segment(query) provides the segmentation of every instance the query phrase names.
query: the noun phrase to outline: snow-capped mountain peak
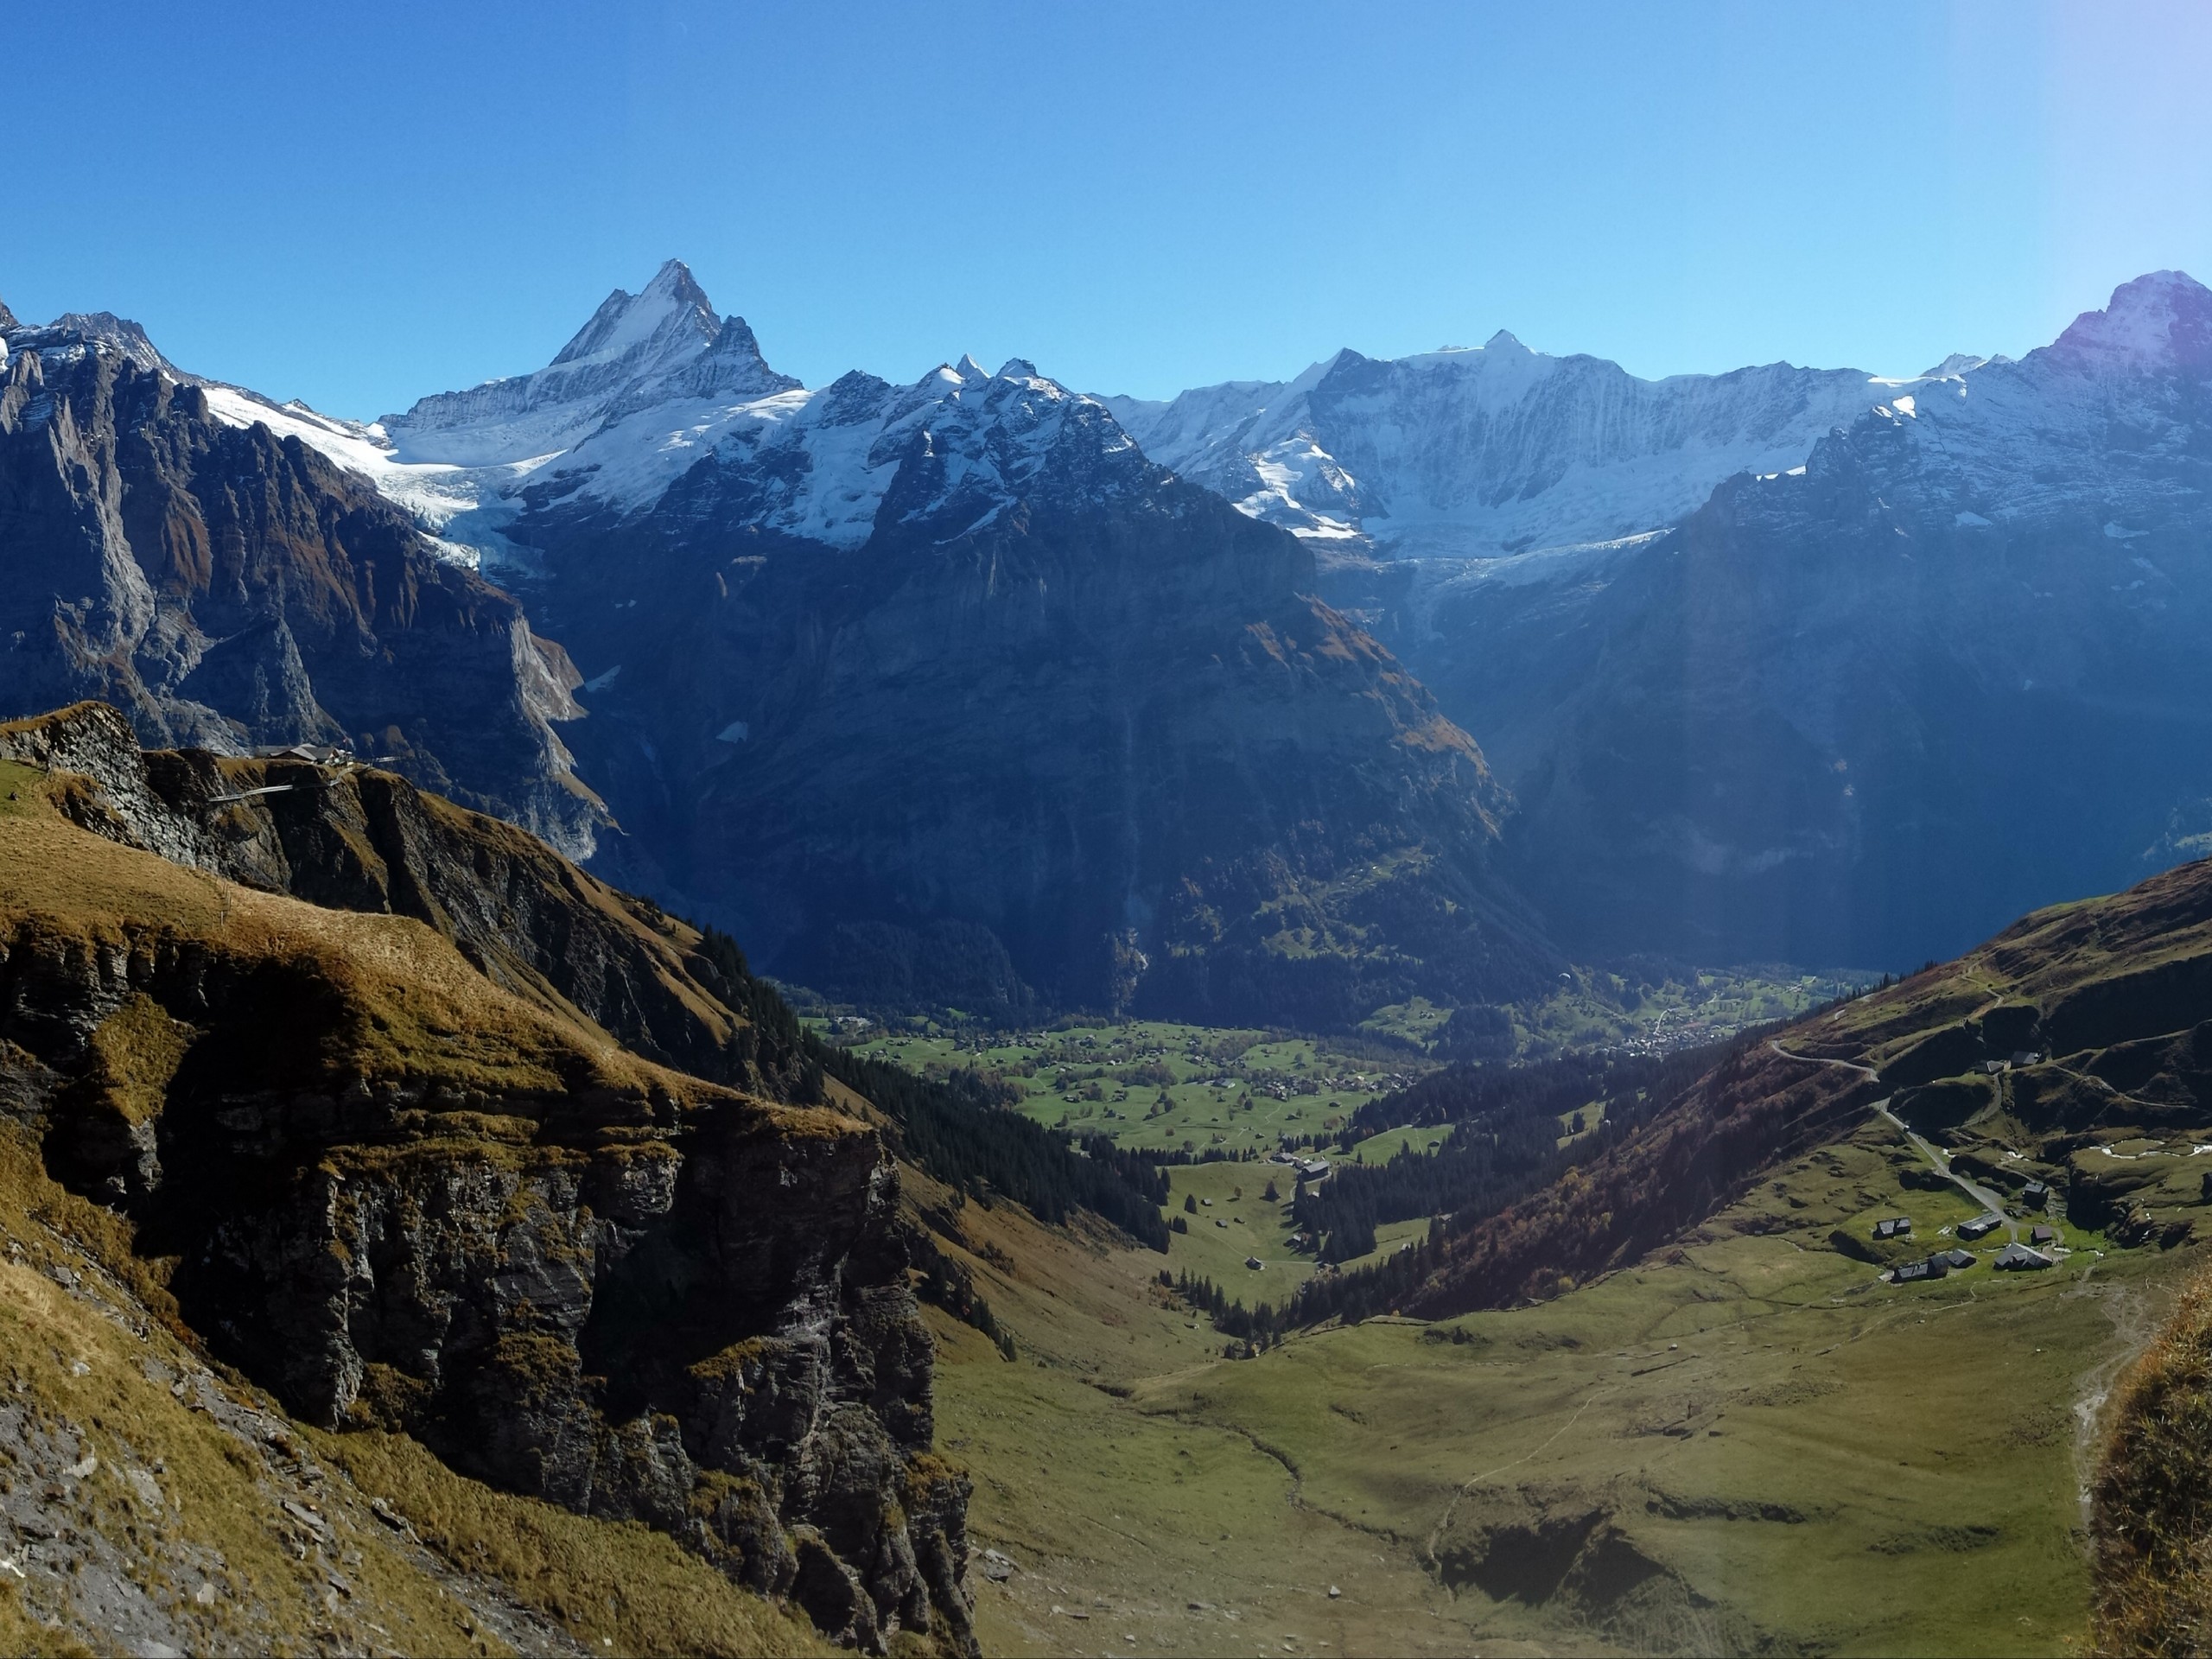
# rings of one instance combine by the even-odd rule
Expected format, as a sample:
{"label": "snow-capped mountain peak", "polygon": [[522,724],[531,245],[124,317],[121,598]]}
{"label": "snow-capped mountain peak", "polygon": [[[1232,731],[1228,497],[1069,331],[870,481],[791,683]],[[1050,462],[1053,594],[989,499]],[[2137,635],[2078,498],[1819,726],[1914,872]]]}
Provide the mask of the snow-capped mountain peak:
{"label": "snow-capped mountain peak", "polygon": [[669,259],[641,292],[634,296],[618,288],[604,301],[591,319],[553,359],[553,366],[609,359],[633,351],[641,345],[657,345],[682,353],[688,344],[691,355],[713,344],[721,327],[709,301],[682,260]]}
{"label": "snow-capped mountain peak", "polygon": [[1954,353],[1946,357],[1941,363],[1923,372],[1918,378],[1930,380],[1956,379],[1981,368],[2008,364],[2014,360],[2002,354],[1985,355],[1965,353]]}
{"label": "snow-capped mountain peak", "polygon": [[641,410],[679,401],[734,403],[798,389],[801,383],[768,367],[751,329],[741,316],[717,317],[708,297],[682,261],[671,259],[637,296],[616,289],[547,367],[531,374],[423,399],[404,414],[388,416],[379,423],[404,461],[476,467],[514,463],[572,449],[596,430]]}
{"label": "snow-capped mountain peak", "polygon": [[2082,313],[2050,349],[2050,356],[2069,366],[2092,371],[2177,370],[2196,375],[2212,375],[2212,292],[2182,271],[2162,270],[2120,285],[2105,310]]}
{"label": "snow-capped mountain peak", "polygon": [[0,330],[5,330],[8,339],[0,341],[0,364],[5,364],[7,351],[36,351],[47,355],[73,355],[89,351],[114,353],[141,370],[178,372],[154,345],[140,324],[107,312],[66,314],[42,326],[22,326],[0,306]]}

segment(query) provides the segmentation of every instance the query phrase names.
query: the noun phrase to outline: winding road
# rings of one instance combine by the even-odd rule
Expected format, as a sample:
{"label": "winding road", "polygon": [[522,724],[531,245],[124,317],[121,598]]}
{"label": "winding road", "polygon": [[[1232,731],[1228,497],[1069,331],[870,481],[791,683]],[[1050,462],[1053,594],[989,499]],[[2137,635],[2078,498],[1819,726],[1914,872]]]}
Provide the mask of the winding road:
{"label": "winding road", "polygon": [[[1890,1096],[1876,1102],[1874,1109],[1899,1129],[1909,1143],[1920,1152],[1932,1169],[1966,1193],[1990,1214],[2001,1218],[2010,1241],[2018,1242],[2020,1224],[2006,1214],[2001,1196],[1955,1172],[1934,1147],[1890,1109]],[[1769,1047],[1780,1057],[1800,1063],[1832,1066],[1849,1071],[1868,1080],[1878,1080],[1878,1073],[1872,1067],[1843,1060],[1797,1054],[1783,1047],[1778,1039],[1770,1039]]]}

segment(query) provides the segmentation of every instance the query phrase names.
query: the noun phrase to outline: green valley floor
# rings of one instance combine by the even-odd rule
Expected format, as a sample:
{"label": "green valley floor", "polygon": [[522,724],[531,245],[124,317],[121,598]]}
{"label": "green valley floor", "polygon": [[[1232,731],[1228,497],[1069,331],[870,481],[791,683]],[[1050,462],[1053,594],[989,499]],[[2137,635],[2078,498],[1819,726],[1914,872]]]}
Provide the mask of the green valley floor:
{"label": "green valley floor", "polygon": [[1217,1200],[1172,1258],[1046,1231],[1011,1208],[964,1210],[969,1265],[1019,1350],[1012,1363],[969,1327],[938,1319],[939,1444],[976,1476],[971,1529],[980,1552],[978,1627],[989,1653],[1519,1653],[1806,1651],[1995,1654],[2079,1651],[2088,1605],[2082,1492],[2097,1412],[2119,1368],[2163,1316],[2200,1249],[2119,1250],[2101,1235],[2068,1230],[2069,1254],[2050,1272],[2003,1275],[1981,1263],[1936,1283],[1894,1287],[1830,1241],[1885,1215],[1910,1215],[1925,1249],[1974,1210],[1962,1194],[1902,1183],[1918,1157],[1878,1116],[1847,1140],[1784,1166],[1675,1249],[1539,1306],[1427,1325],[1389,1317],[1298,1336],[1255,1360],[1224,1359],[1221,1338],[1157,1281],[1162,1265],[1206,1272],[1251,1300],[1281,1270],[1229,1277],[1230,1241],[1280,1228],[1275,1206],[1257,1205],[1264,1166],[1223,1164],[1176,1174]]}

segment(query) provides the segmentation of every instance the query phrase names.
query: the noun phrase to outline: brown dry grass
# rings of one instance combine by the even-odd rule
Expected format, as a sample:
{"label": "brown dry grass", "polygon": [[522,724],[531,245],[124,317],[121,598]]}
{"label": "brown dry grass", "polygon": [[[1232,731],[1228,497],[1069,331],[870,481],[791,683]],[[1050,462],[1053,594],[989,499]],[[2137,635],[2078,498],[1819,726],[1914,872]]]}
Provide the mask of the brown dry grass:
{"label": "brown dry grass", "polygon": [[346,1471],[359,1488],[388,1501],[438,1553],[465,1568],[497,1578],[596,1647],[619,1653],[749,1656],[835,1652],[808,1628],[737,1587],[668,1537],[634,1522],[594,1521],[530,1498],[512,1497],[454,1473],[417,1443],[401,1435],[371,1432],[336,1434],[308,1433],[318,1452]]}
{"label": "brown dry grass", "polygon": [[2111,1428],[2093,1491],[2096,1587],[2093,1628],[2095,1651],[2106,1655],[2195,1656],[2212,1652],[2212,1272],[2193,1280],[2164,1329],[2145,1351],[2115,1395]]}
{"label": "brown dry grass", "polygon": [[[438,1084],[456,1107],[480,1094],[527,1107],[532,1096],[746,1106],[777,1133],[851,1135],[859,1126],[833,1111],[769,1106],[639,1059],[587,1020],[499,989],[432,929],[404,918],[333,911],[234,885],[84,832],[51,810],[69,778],[0,762],[0,938],[60,959],[151,955],[188,943],[238,966],[279,968],[287,982],[314,984],[334,1017],[312,1037],[308,1070],[323,1078]],[[265,1456],[171,1393],[168,1379],[203,1365],[154,1264],[134,1254],[129,1224],[52,1182],[30,1132],[0,1121],[0,1251],[15,1240],[20,1254],[0,1257],[0,1383],[42,1420],[82,1425],[102,1467],[73,1497],[83,1526],[143,1548],[144,1582],[182,1611],[198,1648],[288,1651],[363,1640],[354,1630],[334,1637],[327,1585],[289,1549]],[[657,1533],[577,1516],[456,1476],[414,1443],[396,1437],[315,1435],[290,1431],[410,1520],[424,1542],[464,1572],[496,1579],[601,1653],[753,1655],[827,1652],[815,1634]],[[350,1550],[351,1603],[404,1651],[486,1654],[500,1649],[415,1554],[356,1503],[325,1510],[334,1535]],[[147,996],[131,995],[94,1033],[86,1078],[132,1118],[154,1111],[192,1035]],[[531,1119],[460,1109],[440,1112],[413,1154],[492,1151],[532,1136]],[[86,1652],[49,1606],[27,1607],[11,1580],[0,1586],[0,1652]],[[41,1271],[91,1257],[114,1277],[96,1286],[105,1315]],[[191,1602],[196,1578],[169,1582],[180,1550],[219,1555],[214,1606]],[[166,1504],[149,1511],[117,1470],[151,1467],[158,1458]]]}
{"label": "brown dry grass", "polygon": [[641,1060],[582,1015],[527,1000],[493,985],[442,936],[413,918],[331,910],[241,887],[86,833],[30,798],[67,785],[16,766],[13,801],[0,837],[0,933],[15,933],[58,953],[130,954],[187,941],[206,944],[236,962],[281,964],[325,992],[336,1015],[316,1038],[318,1081],[338,1087],[353,1079],[435,1082],[464,1091],[672,1099],[686,1105],[734,1099],[732,1091]]}

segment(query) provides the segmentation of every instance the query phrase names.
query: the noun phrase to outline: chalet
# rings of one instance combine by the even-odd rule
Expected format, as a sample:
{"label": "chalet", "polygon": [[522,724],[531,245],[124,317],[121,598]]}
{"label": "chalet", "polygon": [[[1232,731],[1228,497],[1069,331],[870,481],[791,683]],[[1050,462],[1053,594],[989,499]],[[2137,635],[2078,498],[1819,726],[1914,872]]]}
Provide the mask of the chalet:
{"label": "chalet", "polygon": [[2036,1052],[2022,1050],[2015,1052],[2011,1057],[2011,1064],[2015,1066],[2032,1065],[2039,1062],[2041,1056]]}
{"label": "chalet", "polygon": [[1960,1249],[1955,1248],[1941,1253],[1936,1259],[1943,1261],[1953,1272],[1972,1268],[1977,1259],[1972,1253]]}
{"label": "chalet", "polygon": [[2055,1264],[2050,1256],[2016,1243],[2006,1244],[1993,1260],[1993,1266],[1998,1270],[2037,1270],[2049,1268]]}
{"label": "chalet", "polygon": [[1895,1238],[1910,1237],[1912,1231],[1912,1221],[1908,1217],[1900,1217],[1884,1219],[1876,1223],[1872,1235],[1876,1241],[1883,1241]]}
{"label": "chalet", "polygon": [[1892,1270],[1891,1277],[1893,1283],[1902,1284],[1942,1278],[1948,1272],[1948,1262],[1940,1255],[1920,1261],[1901,1264]]}
{"label": "chalet", "polygon": [[1308,1179],[1319,1179],[1330,1173],[1332,1166],[1327,1160],[1321,1159],[1307,1159],[1297,1161],[1297,1166],[1301,1176]]}
{"label": "chalet", "polygon": [[257,750],[257,758],[301,760],[320,765],[329,765],[350,759],[350,752],[340,747],[302,742],[287,746],[265,747]]}
{"label": "chalet", "polygon": [[1263,1270],[1264,1263],[1255,1256],[1248,1256],[1245,1260],[1245,1266],[1251,1270]]}
{"label": "chalet", "polygon": [[2030,1208],[2042,1210],[2047,1207],[2050,1197],[2050,1189],[2047,1184],[2039,1180],[2031,1180],[2022,1191],[2022,1201]]}
{"label": "chalet", "polygon": [[1971,1241],[1983,1237],[2002,1224],[2002,1217],[1993,1213],[1985,1213],[1958,1226],[1956,1232],[1960,1238]]}
{"label": "chalet", "polygon": [[1991,1059],[1984,1062],[1981,1069],[1986,1074],[1994,1076],[2008,1071],[2011,1064],[2010,1060]]}
{"label": "chalet", "polygon": [[2032,1228],[2031,1234],[2031,1245],[2041,1248],[2056,1245],[2060,1241],[2060,1233],[2056,1227],[2047,1224],[2038,1224]]}

